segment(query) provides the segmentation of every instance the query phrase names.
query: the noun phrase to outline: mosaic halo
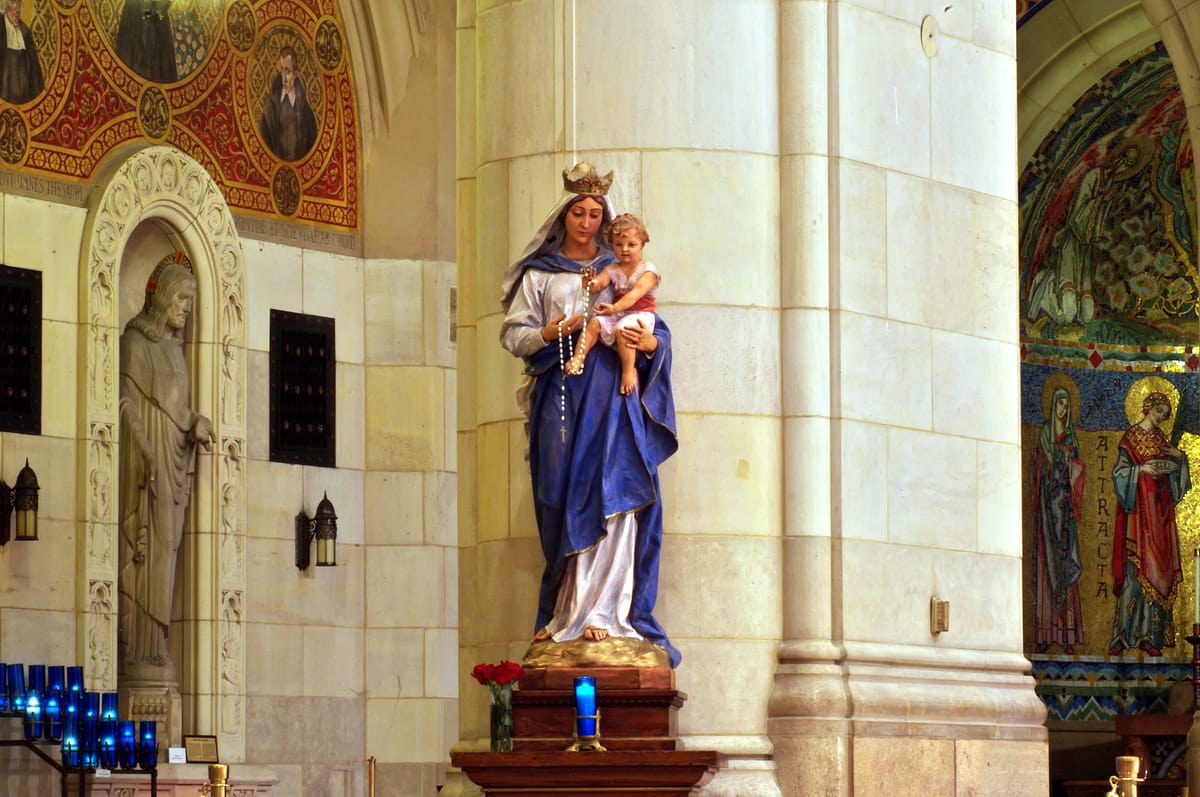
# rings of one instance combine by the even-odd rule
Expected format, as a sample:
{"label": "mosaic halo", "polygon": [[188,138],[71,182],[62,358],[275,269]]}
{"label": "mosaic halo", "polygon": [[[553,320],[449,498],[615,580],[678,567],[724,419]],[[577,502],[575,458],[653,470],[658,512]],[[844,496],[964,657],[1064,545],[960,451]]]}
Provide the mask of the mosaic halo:
{"label": "mosaic halo", "polygon": [[1125,412],[1131,426],[1140,422],[1143,417],[1142,403],[1148,395],[1153,392],[1165,393],[1171,404],[1171,415],[1157,425],[1170,440],[1179,406],[1180,398],[1178,387],[1163,377],[1156,375],[1151,375],[1138,380],[1130,387],[1125,400]]}

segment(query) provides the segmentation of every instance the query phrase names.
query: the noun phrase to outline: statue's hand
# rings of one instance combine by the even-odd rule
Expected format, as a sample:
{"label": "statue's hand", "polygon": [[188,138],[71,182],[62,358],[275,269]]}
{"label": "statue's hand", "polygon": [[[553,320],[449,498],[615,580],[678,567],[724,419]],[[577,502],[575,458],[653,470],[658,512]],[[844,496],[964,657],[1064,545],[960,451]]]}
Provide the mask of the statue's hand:
{"label": "statue's hand", "polygon": [[639,319],[636,327],[624,327],[619,330],[622,345],[650,354],[656,351],[658,347],[658,340],[651,330],[647,329]]}
{"label": "statue's hand", "polygon": [[215,441],[214,431],[211,422],[205,417],[201,415],[197,415],[189,434],[192,441],[197,442],[204,447],[205,451],[211,451]]}
{"label": "statue's hand", "polygon": [[148,529],[145,525],[138,528],[138,536],[135,545],[132,559],[134,563],[141,564],[145,559],[146,550],[148,545]]}
{"label": "statue's hand", "polygon": [[156,460],[151,443],[144,435],[139,435],[135,437],[143,462],[146,483],[154,482],[156,473]]}

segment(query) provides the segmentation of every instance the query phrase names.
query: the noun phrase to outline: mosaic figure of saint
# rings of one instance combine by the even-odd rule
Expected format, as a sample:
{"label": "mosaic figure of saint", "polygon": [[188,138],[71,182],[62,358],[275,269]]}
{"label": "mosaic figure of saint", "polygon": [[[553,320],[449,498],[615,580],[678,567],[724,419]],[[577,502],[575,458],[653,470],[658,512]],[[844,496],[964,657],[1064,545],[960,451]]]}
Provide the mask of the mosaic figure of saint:
{"label": "mosaic figure of saint", "polygon": [[1072,395],[1064,384],[1059,386],[1053,378],[1046,381],[1045,391],[1052,391],[1047,415],[1034,456],[1032,481],[1034,540],[1035,652],[1045,652],[1052,645],[1059,645],[1065,653],[1074,653],[1075,646],[1083,644],[1083,623],[1078,581],[1082,573],[1078,540],[1078,532],[1085,481],[1085,470],[1074,428]]}
{"label": "mosaic figure of saint", "polygon": [[1175,645],[1173,610],[1182,573],[1175,507],[1191,487],[1188,456],[1171,444],[1162,427],[1172,416],[1172,402],[1165,392],[1156,390],[1147,394],[1141,404],[1142,419],[1129,428],[1121,439],[1112,475],[1117,504],[1112,570],[1117,603],[1109,654],[1114,655],[1136,648],[1151,656],[1160,656],[1165,648]]}
{"label": "mosaic figure of saint", "polygon": [[1093,280],[1097,259],[1105,255],[1098,245],[1105,220],[1122,182],[1139,172],[1147,163],[1153,143],[1141,136],[1134,136],[1119,145],[1105,161],[1084,176],[1073,198],[1064,225],[1055,238],[1058,254],[1057,267],[1039,272],[1034,278],[1031,288],[1027,316],[1031,322],[1044,314],[1057,324],[1087,324],[1095,318],[1095,302],[1093,294]]}

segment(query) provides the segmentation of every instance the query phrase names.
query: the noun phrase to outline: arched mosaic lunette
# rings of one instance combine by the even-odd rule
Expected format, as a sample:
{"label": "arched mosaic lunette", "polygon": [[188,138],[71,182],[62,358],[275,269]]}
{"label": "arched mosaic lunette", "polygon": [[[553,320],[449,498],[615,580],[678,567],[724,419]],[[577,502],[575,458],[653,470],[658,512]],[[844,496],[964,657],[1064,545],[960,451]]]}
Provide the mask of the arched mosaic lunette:
{"label": "arched mosaic lunette", "polygon": [[[122,254],[133,230],[147,220],[155,219],[188,254],[198,281],[198,299],[193,317],[194,406],[213,421],[226,456],[200,456],[197,467],[212,469],[207,478],[198,478],[192,498],[193,518],[229,518],[219,530],[239,537],[245,533],[244,472],[240,459],[244,444],[246,374],[245,277],[242,249],[230,211],[217,185],[201,165],[176,149],[153,145],[130,154],[92,198],[82,257],[86,291],[81,292],[80,318],[86,340],[87,367],[80,377],[86,404],[79,418],[88,456],[81,458],[85,520],[83,583],[115,585],[116,579],[118,465],[116,404],[119,362],[119,283]],[[190,548],[206,558],[209,583],[196,584],[197,621],[217,623],[228,616],[223,595],[245,591],[244,545],[240,539],[218,546],[194,546]],[[96,601],[91,593],[79,597],[82,660],[106,663],[99,688],[116,688],[116,600]],[[221,716],[220,743],[223,756],[234,762],[245,759],[244,680],[236,679],[234,691],[224,687],[221,696],[185,694],[193,716]],[[212,667],[198,680],[216,684],[225,672],[244,672],[244,645],[234,645],[221,663],[207,656],[193,657],[197,667]],[[216,531],[194,522],[196,532]]]}

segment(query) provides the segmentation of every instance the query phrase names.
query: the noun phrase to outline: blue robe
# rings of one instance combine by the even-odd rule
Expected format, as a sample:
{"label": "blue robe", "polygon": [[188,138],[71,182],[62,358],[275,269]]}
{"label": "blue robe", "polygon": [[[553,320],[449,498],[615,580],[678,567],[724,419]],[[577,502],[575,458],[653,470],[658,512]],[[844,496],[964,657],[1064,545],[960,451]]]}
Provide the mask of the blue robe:
{"label": "blue robe", "polygon": [[[536,632],[550,621],[569,557],[592,547],[604,536],[606,519],[619,513],[637,512],[634,588],[629,622],[643,637],[667,650],[673,668],[681,658],[652,614],[656,602],[662,531],[662,514],[657,467],[677,450],[673,398],[671,388],[671,334],[661,319],[656,319],[655,335],[660,345],[652,357],[638,353],[639,390],[623,397],[619,391],[621,368],[617,352],[605,346],[596,346],[589,352],[583,374],[566,378],[565,443],[561,408],[562,382],[558,346],[553,342],[526,360],[528,373],[536,377],[530,412],[530,462],[537,523],[546,564],[540,587]],[[571,270],[572,261],[550,255],[529,266],[546,270]]]}

